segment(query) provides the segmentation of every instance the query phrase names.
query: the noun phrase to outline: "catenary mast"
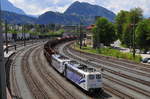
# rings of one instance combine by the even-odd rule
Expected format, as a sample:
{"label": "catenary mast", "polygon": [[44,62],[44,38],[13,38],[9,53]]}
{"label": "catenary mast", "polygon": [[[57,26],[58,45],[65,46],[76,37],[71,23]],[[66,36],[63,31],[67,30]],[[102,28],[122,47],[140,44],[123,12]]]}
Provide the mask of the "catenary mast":
{"label": "catenary mast", "polygon": [[5,70],[4,57],[3,45],[3,41],[2,28],[2,21],[1,17],[2,19],[1,5],[1,0],[0,1],[0,99],[7,99],[6,94],[6,77]]}

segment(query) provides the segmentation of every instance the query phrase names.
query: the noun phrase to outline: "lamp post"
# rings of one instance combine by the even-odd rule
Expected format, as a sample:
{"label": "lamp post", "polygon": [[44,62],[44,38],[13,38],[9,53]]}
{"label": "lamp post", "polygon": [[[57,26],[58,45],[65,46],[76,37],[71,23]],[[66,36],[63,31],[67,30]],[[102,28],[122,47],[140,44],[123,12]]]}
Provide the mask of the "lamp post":
{"label": "lamp post", "polygon": [[4,58],[3,44],[3,40],[2,29],[2,21],[1,16],[2,18],[1,5],[1,1],[0,4],[0,99],[7,99],[6,94],[6,76],[5,71]]}

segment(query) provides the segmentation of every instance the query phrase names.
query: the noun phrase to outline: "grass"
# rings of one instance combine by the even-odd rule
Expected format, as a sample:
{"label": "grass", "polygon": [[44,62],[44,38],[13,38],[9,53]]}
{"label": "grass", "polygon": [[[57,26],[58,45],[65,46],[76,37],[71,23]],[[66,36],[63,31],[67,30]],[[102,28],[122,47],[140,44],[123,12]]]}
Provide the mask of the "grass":
{"label": "grass", "polygon": [[86,52],[90,53],[99,54],[106,56],[110,56],[118,58],[126,59],[131,60],[136,62],[140,62],[142,58],[140,55],[136,55],[134,59],[132,53],[127,53],[121,52],[118,50],[110,48],[104,48],[94,49],[91,47],[82,47],[82,49],[79,48],[79,45],[76,44],[75,47],[75,49]]}

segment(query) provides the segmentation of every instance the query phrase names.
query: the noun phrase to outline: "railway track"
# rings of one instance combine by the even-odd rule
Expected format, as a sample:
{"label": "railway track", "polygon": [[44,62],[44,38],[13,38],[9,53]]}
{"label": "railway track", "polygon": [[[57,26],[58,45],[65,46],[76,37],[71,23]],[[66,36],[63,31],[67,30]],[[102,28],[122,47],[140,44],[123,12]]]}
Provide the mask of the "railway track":
{"label": "railway track", "polygon": [[[104,90],[112,94],[114,95],[112,96],[116,96],[120,98],[118,99],[135,99],[131,96],[126,94],[115,89],[108,84],[104,84]],[[65,45],[66,46],[63,45],[62,47],[62,44],[60,44],[56,46],[55,49],[56,51],[66,56],[67,57],[68,57],[75,60],[79,61],[84,64],[88,62],[81,60],[83,59],[78,59],[74,56],[69,54],[67,51],[68,47]],[[82,61],[84,62],[81,62]]]}
{"label": "railway track", "polygon": [[[21,98],[21,94],[19,89],[17,83],[15,76],[15,71],[14,73],[15,68],[14,63],[11,63],[10,70],[10,78],[9,78],[11,82],[11,83],[9,87],[9,88],[11,91],[10,90],[12,98],[14,98],[12,97]],[[13,55],[11,58],[11,60],[12,60],[17,58]],[[18,54],[20,54],[19,52]]]}
{"label": "railway track", "polygon": [[[84,99],[82,98],[88,99],[86,98],[90,99],[90,97],[85,95],[82,95],[79,91],[77,94],[75,90],[74,92],[74,89],[67,89],[69,86],[66,83],[64,87],[64,81],[59,80],[57,76],[59,76],[56,71],[53,73],[50,71],[45,67],[45,63],[47,62],[43,54],[42,45],[44,44],[38,44],[31,47],[31,46],[25,49],[20,50],[14,57],[14,58],[16,58],[20,57],[21,65],[21,70],[27,86],[29,90],[28,92],[32,95],[31,96],[30,98],[26,94],[22,93],[24,92],[24,89],[21,89],[21,88],[18,84],[17,78],[15,76],[19,74],[16,74],[16,64],[11,63],[13,64],[11,74],[13,74],[11,78],[11,80],[13,84],[11,84],[12,94],[13,98],[17,99]],[[49,66],[48,62],[47,64],[47,68]],[[71,82],[65,81],[65,82],[69,83]],[[66,84],[67,86],[67,88],[66,89]],[[35,73],[36,71],[37,73],[37,74]],[[19,83],[21,83],[20,81]]]}
{"label": "railway track", "polygon": [[48,94],[47,93],[44,89],[43,87],[38,80],[37,78],[36,80],[36,76],[33,74],[31,68],[30,70],[30,66],[28,60],[28,59],[30,55],[33,51],[33,49],[34,51],[36,47],[32,48],[26,53],[25,54],[23,57],[22,62],[22,71],[24,75],[24,77],[26,80],[28,86],[30,90],[33,95],[34,98],[37,99],[44,99],[48,98]]}
{"label": "railway track", "polygon": [[[28,41],[26,41],[26,46],[29,45],[34,44],[42,41],[40,40],[31,40],[33,41],[30,40]],[[16,44],[16,49],[20,48],[20,47],[24,46],[24,42],[22,41],[17,41]],[[7,43],[11,45],[8,47],[9,52],[10,51],[15,49],[15,48],[14,44],[9,43]],[[5,50],[6,50],[6,49],[5,48]]]}
{"label": "railway track", "polygon": [[10,82],[9,81],[10,85],[9,83],[10,87],[9,89],[11,90],[11,94],[12,98],[19,99],[21,99],[22,98],[21,91],[18,84],[16,76],[17,75],[16,70],[17,70],[16,63],[16,59],[21,56],[21,55],[25,50],[27,50],[33,46],[38,45],[36,44],[34,45],[30,45],[25,48],[27,49],[23,48],[21,48],[21,49],[17,51],[17,53],[11,56],[9,60],[11,61],[10,66],[11,64],[10,69],[10,75],[9,73],[10,77],[9,79],[11,80],[9,80]]}
{"label": "railway track", "polygon": [[[115,68],[118,68],[125,71],[132,72],[132,73],[146,77],[150,78],[148,77],[150,77],[150,73],[149,72],[141,71],[137,70],[137,67],[135,68],[132,67],[128,68],[129,67],[123,64],[121,63],[123,62],[118,61],[117,65],[116,62],[114,63],[113,61],[109,61],[109,58],[102,58],[91,56],[90,56],[91,54],[80,52],[78,52],[74,50],[71,48],[69,49],[72,54],[72,52],[78,55],[80,54],[81,55],[87,58],[87,60],[93,61],[94,62],[98,62],[102,64],[102,65],[105,64],[103,65],[108,65],[109,66],[110,65]],[[89,55],[90,57],[88,57]],[[115,61],[115,59],[113,60]]]}
{"label": "railway track", "polygon": [[[43,40],[41,44],[41,42],[38,42],[34,44],[30,44],[30,43],[25,47],[21,47],[19,46],[17,51],[15,55],[14,53],[14,55],[10,57],[11,62],[12,61],[10,65],[11,65],[10,68],[10,81],[9,79],[10,83],[10,87],[9,89],[11,90],[11,94],[12,98],[18,99],[22,99],[23,98],[22,95],[24,94],[24,98],[25,96],[25,94],[28,98],[29,99],[34,99],[28,95],[30,94],[27,94],[29,90],[25,90],[24,89],[24,85],[20,87],[20,84],[18,83],[22,83],[21,82],[17,80],[19,78],[18,73],[18,69],[22,67],[20,66],[23,66],[22,72],[26,74],[27,74],[25,78],[30,79],[29,82],[33,84],[27,84],[32,87],[33,85],[34,87],[30,89],[33,89],[34,90],[33,93],[35,90],[35,88],[39,88],[37,89],[42,91],[38,93],[40,93],[44,92],[40,87],[38,81],[35,80],[33,75],[30,72],[26,73],[25,72],[29,71],[27,70],[26,70],[28,66],[27,58],[35,48],[43,43]],[[19,65],[18,61],[19,63],[19,61],[23,61],[22,62],[18,68],[16,65]],[[33,96],[38,97],[39,97],[39,96],[36,92],[36,95]],[[42,93],[41,97],[45,96]],[[24,92],[26,91],[26,94],[23,93],[24,90]],[[19,75],[21,75],[20,72]],[[35,98],[38,99],[40,98]],[[22,76],[21,78],[23,78]],[[26,83],[28,83],[27,81]],[[17,60],[18,59],[20,60]]]}
{"label": "railway track", "polygon": [[[112,70],[108,68],[103,67],[106,71],[107,69],[107,71],[120,76],[126,78],[140,83],[144,85],[150,86],[150,81],[148,81],[140,79],[140,76],[139,78],[133,77],[123,73],[113,70]],[[97,62],[98,63],[102,63],[101,67],[103,65],[111,66],[112,67],[119,68],[125,71],[127,69],[121,68],[117,66],[112,63],[113,64],[107,64],[104,60],[102,61],[99,59],[97,59],[93,58],[95,59],[91,61],[94,61],[96,63]],[[137,75],[141,75],[140,74],[143,76],[147,76],[145,77],[149,76],[147,74],[143,74],[143,75],[140,73]],[[94,65],[97,69],[99,67],[96,67],[100,65],[96,64],[96,66],[93,62],[93,67]],[[138,73],[136,71],[135,73],[132,69],[132,71],[127,71],[130,72],[137,74]],[[86,58],[88,58],[87,55]],[[84,61],[86,61],[85,59]],[[71,52],[70,51],[70,53],[71,53]],[[77,54],[77,53],[76,52],[76,54]],[[82,54],[82,56],[83,56],[83,55]],[[91,62],[91,64],[92,64],[92,63]]]}
{"label": "railway track", "polygon": [[[52,67],[48,67],[49,65],[43,55],[42,47],[41,44],[37,45],[31,47],[31,46],[26,49],[21,50],[16,54],[21,55],[19,56],[23,58],[21,60],[21,64],[22,68],[21,69],[27,85],[32,95],[32,99],[84,99],[82,98],[88,99],[93,98],[95,99],[94,97],[88,96],[82,92],[78,90],[71,88],[69,84],[70,82],[67,81],[62,77],[55,71],[51,69]],[[149,88],[147,89],[141,89],[141,87],[134,86],[135,83],[131,84],[121,80],[130,80],[134,82],[136,82],[140,85],[142,84],[144,87],[147,86],[149,87],[149,80],[141,79],[139,79],[135,77],[128,74],[121,72],[127,70],[119,67],[119,65],[113,65],[105,63],[106,60],[101,60],[101,58],[98,59],[93,56],[90,56],[90,59],[88,54],[84,54],[84,52],[81,56],[81,53],[72,49],[73,48],[67,47],[71,44],[67,43],[69,44],[61,44],[55,47],[55,50],[59,51],[65,55],[72,58],[73,59],[80,61],[85,64],[87,64],[94,67],[98,70],[100,70],[101,66],[103,67],[105,71],[104,70],[103,76],[105,80],[104,81],[104,90],[105,90],[113,95],[122,99],[149,99],[150,95],[149,94]],[[18,84],[15,77],[15,64],[12,63],[13,65],[11,74],[13,74],[11,78],[14,83],[13,89],[14,89],[12,93],[16,99],[22,98],[24,99],[24,97],[22,97],[22,92],[21,94],[20,89],[17,84]],[[142,70],[144,75],[141,75],[148,78],[149,73],[146,71]],[[105,97],[101,96],[101,97],[96,99],[107,99]],[[130,90],[129,92],[125,91],[123,89]],[[135,94],[139,93],[140,95],[135,96]],[[119,70],[119,72],[115,69],[119,68]],[[115,62],[115,64],[119,64],[120,63]],[[18,57],[12,56],[16,58]],[[143,68],[147,68],[146,66]],[[93,61],[88,61],[91,60]],[[111,66],[106,66],[109,65]],[[127,71],[130,72],[132,71]],[[139,75],[141,74],[136,74]],[[78,91],[77,93],[75,92]],[[133,92],[134,94],[131,93]]]}
{"label": "railway track", "polygon": [[[124,78],[128,80],[128,79],[134,81],[134,82],[138,82],[138,85],[142,85],[141,84],[148,88],[149,87],[149,81],[142,80],[120,72],[112,70],[113,69],[106,67],[109,66],[109,67],[112,66],[112,67],[115,66],[112,60],[109,62],[109,60],[103,60],[107,58],[101,58],[97,59],[97,55],[96,58],[92,55],[87,54],[83,53],[81,56],[81,53],[72,49],[67,47],[70,44],[67,44],[65,45],[61,48],[57,48],[55,49],[59,49],[60,52],[63,53],[69,57],[70,57],[79,61],[81,61],[86,64],[93,66],[98,69],[102,66],[106,72],[107,71],[109,73],[113,73],[111,74],[116,75],[122,79]],[[133,85],[137,83],[135,83],[129,84],[132,82],[128,83],[126,82],[116,78],[110,76],[113,76],[111,75],[105,74],[104,78],[110,81],[115,82],[115,84],[117,84],[121,86],[125,86],[124,87],[136,92],[137,92],[143,95],[144,97],[141,99],[149,99],[150,97],[150,90],[148,89],[147,90],[143,88],[141,88],[142,86],[138,87],[140,86],[135,86]],[[119,92],[125,94],[120,96],[127,98],[124,96],[126,96],[131,99],[135,98],[136,99],[136,98],[135,94],[122,92],[121,91]],[[144,72],[142,76],[146,76],[146,78],[149,74]],[[118,68],[124,71],[126,69],[121,68],[118,66],[114,68]],[[95,62],[86,61],[89,59],[92,59],[91,58],[94,58],[91,60]],[[138,72],[133,72],[133,70],[131,71],[127,71],[132,73],[136,73]],[[117,63],[115,60],[115,64]],[[89,58],[89,55],[91,57]],[[139,72],[138,75],[140,75]],[[108,61],[109,63],[108,65]],[[99,65],[100,63],[101,65]],[[105,64],[105,68],[104,66]],[[122,65],[121,67],[123,67]],[[119,65],[119,62],[118,63]],[[111,63],[113,64],[110,64]],[[107,88],[108,90],[108,87]],[[138,99],[138,96],[137,97]]]}
{"label": "railway track", "polygon": [[[35,97],[35,99],[82,99],[83,97],[82,98],[74,93],[70,92],[66,87],[62,82],[61,84],[61,80],[58,79],[56,75],[57,75],[57,72],[53,73],[50,72],[52,71],[50,71],[45,67],[46,63],[45,65],[46,60],[45,58],[45,60],[43,59],[44,55],[43,57],[43,52],[42,48],[44,47],[39,46],[41,47],[34,48],[36,49],[32,52],[27,54],[31,54],[30,55],[29,59],[28,57],[28,61],[29,60],[33,62],[29,62],[26,66],[27,70],[25,74],[24,73],[25,77],[28,73],[31,77],[32,75],[32,80],[39,83],[37,86],[42,89],[42,92],[40,91],[42,93],[45,95],[47,92],[47,95],[42,97],[38,96],[40,97]],[[32,83],[30,83],[31,81],[28,76],[26,80],[30,81],[29,82],[28,84],[30,88],[31,89],[35,88]],[[32,93],[34,92],[33,96],[36,96],[36,94],[38,90],[37,88],[37,90],[31,90]],[[27,60],[27,59],[25,59],[22,60]],[[24,71],[25,69],[25,68],[23,69]],[[45,61],[44,63],[43,61],[44,61]],[[60,76],[59,74],[58,76]],[[86,95],[85,97],[87,97]],[[28,67],[27,66],[28,64]]]}
{"label": "railway track", "polygon": [[[39,62],[39,63],[37,62],[42,59],[40,58],[43,57],[40,55],[42,53],[43,56],[43,54],[42,48],[38,48],[40,49],[36,49],[38,50],[35,52],[39,54],[33,54],[35,55],[34,58],[35,56],[34,61],[34,63],[37,63],[34,65],[38,66],[36,68],[39,73],[42,79],[43,77],[46,84],[47,83],[49,87],[53,89],[54,92],[55,90],[55,94],[56,92],[59,96],[60,97],[63,99],[78,99],[76,97],[78,96],[75,96],[66,89],[65,88],[62,84],[61,86],[61,83],[57,81],[59,79],[55,78],[55,75],[50,72],[45,68],[43,68],[45,64],[43,62]],[[39,56],[41,56],[41,57],[39,57]]]}

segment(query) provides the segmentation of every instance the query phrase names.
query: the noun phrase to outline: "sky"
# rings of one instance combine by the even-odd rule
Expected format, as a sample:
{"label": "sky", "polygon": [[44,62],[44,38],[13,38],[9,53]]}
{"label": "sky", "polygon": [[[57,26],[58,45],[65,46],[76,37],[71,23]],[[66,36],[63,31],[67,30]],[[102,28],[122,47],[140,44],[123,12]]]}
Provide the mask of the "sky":
{"label": "sky", "polygon": [[150,0],[8,0],[12,3],[17,7],[22,9],[25,13],[32,15],[39,15],[45,13],[47,11],[51,11],[64,12],[73,2],[78,1],[83,2],[87,2],[91,4],[99,5],[108,9],[112,11],[117,14],[120,10],[128,10],[128,11],[132,8],[139,7],[143,9],[143,13],[145,17],[150,17]]}

